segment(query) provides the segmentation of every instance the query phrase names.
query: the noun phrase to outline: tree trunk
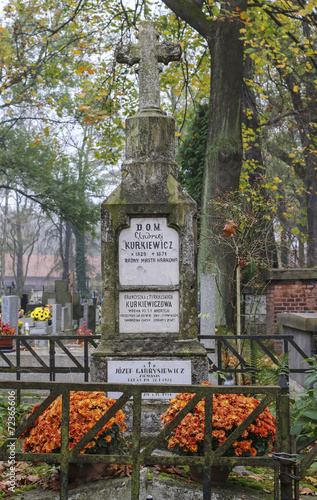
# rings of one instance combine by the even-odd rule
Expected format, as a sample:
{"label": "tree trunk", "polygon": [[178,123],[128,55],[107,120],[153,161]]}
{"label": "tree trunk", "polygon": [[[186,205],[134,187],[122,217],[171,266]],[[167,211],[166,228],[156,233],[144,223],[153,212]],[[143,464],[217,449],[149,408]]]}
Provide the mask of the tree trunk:
{"label": "tree trunk", "polygon": [[241,112],[242,104],[243,58],[243,44],[240,39],[240,20],[235,18],[230,22],[219,19],[212,39],[209,45],[211,53],[211,83],[209,123],[204,171],[202,199],[201,238],[198,259],[198,266],[199,274],[209,272],[216,272],[216,325],[226,325],[231,328],[233,324],[233,302],[235,259],[234,251],[224,254],[223,249],[216,242],[211,240],[208,227],[213,223],[212,214],[208,213],[208,203],[216,194],[217,188],[224,192],[238,189],[242,162]]}
{"label": "tree trunk", "polygon": [[[303,83],[304,90],[305,102],[301,95],[300,91],[295,92],[294,89],[298,88],[299,83],[293,74],[287,74],[284,78],[291,95],[293,105],[296,112],[295,117],[297,124],[302,147],[305,164],[305,170],[301,169],[299,173],[303,178],[306,190],[305,199],[307,214],[308,237],[307,240],[307,263],[308,267],[317,267],[317,170],[316,147],[316,138],[315,138],[317,123],[317,116],[314,111],[315,95],[315,89],[313,84]],[[305,107],[309,109],[309,113],[305,109]]]}
{"label": "tree trunk", "polygon": [[76,229],[74,233],[76,241],[76,250],[75,248],[76,254],[75,258],[76,274],[76,281],[77,287],[84,295],[87,291],[86,278],[86,247],[85,236]]}
{"label": "tree trunk", "polygon": [[17,197],[16,204],[17,209],[16,226],[16,292],[18,296],[21,296],[25,279],[23,268],[23,263],[24,245],[22,232],[20,212],[19,201]]}
{"label": "tree trunk", "polygon": [[[253,81],[253,61],[247,53],[245,54],[244,71],[243,98],[243,108],[244,112],[243,116],[243,120],[246,130],[251,129],[254,135],[254,140],[245,148],[244,153],[246,162],[250,162],[253,168],[249,172],[249,182],[252,188],[256,188],[259,183],[259,179],[265,174],[262,151],[261,139],[259,135],[259,123],[257,107],[256,96],[253,90],[252,86],[248,85],[247,81]],[[269,230],[267,250],[268,257],[271,267],[278,267],[278,259],[273,226]],[[267,198],[269,193],[262,187],[262,192],[264,197]]]}
{"label": "tree trunk", "polygon": [[3,216],[2,230],[1,241],[1,254],[0,277],[0,297],[4,295],[5,295],[6,291],[5,278],[5,263],[6,249],[7,247],[6,243],[7,233],[7,227],[8,205],[8,201],[9,191],[7,188],[5,191],[5,202]]}
{"label": "tree trunk", "polygon": [[62,222],[60,222],[58,227],[59,231],[59,254],[62,264],[63,271],[62,272],[62,279],[69,279],[70,273],[70,245],[72,232],[70,224],[67,221],[65,224],[65,228]]}
{"label": "tree trunk", "polygon": [[243,64],[243,45],[239,29],[243,26],[239,14],[246,9],[247,0],[230,0],[220,4],[221,10],[215,21],[202,11],[203,0],[163,0],[165,4],[206,39],[210,50],[211,58],[211,74],[209,119],[201,207],[201,235],[198,259],[198,273],[205,273],[216,272],[217,291],[216,296],[216,325],[225,324],[231,328],[233,321],[233,292],[235,261],[234,252],[223,255],[223,249],[218,247],[215,241],[211,241],[208,229],[212,223],[212,214],[208,214],[208,203],[215,195],[217,187],[224,192],[233,189],[238,189],[242,162],[241,114],[242,102]]}

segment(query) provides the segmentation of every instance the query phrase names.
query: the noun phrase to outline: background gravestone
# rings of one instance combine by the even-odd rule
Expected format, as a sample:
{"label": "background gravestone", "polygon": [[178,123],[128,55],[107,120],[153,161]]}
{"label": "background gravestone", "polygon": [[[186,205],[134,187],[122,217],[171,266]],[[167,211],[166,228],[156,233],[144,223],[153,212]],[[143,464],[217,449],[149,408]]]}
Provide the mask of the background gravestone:
{"label": "background gravestone", "polygon": [[18,320],[19,300],[19,296],[2,296],[2,302],[1,313],[2,315],[1,320],[4,324],[8,324],[12,327],[16,328],[16,334],[18,334]]}
{"label": "background gravestone", "polygon": [[126,120],[126,158],[122,166],[122,182],[102,205],[102,267],[103,283],[102,316],[102,336],[100,345],[91,355],[91,377],[95,381],[138,383],[200,383],[208,378],[208,365],[205,348],[197,341],[198,326],[196,267],[196,204],[177,182],[177,167],[174,156],[174,142],[175,128],[174,119],[160,110],[159,63],[180,59],[180,46],[165,42],[159,44],[153,22],[145,21],[139,25],[139,44],[119,48],[117,52],[117,61],[129,64],[139,63],[140,112]]}
{"label": "background gravestone", "polygon": [[61,332],[62,312],[62,305],[60,304],[53,304],[52,307],[52,332],[53,334],[57,334]]}

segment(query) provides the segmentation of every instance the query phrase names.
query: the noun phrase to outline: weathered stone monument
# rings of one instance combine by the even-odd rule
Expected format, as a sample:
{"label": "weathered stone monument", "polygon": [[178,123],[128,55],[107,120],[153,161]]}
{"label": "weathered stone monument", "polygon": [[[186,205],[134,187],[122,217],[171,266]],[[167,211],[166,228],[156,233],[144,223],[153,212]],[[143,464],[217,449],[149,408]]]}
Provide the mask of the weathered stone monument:
{"label": "weathered stone monument", "polygon": [[[145,21],[139,25],[139,43],[121,47],[116,52],[117,61],[131,65],[138,63],[140,112],[126,120],[126,158],[122,166],[122,182],[102,204],[102,262],[103,284],[102,317],[102,339],[99,347],[93,352],[91,362],[92,380],[125,383],[191,383],[198,384],[208,379],[208,364],[205,348],[197,341],[198,327],[196,269],[196,234],[195,203],[177,181],[177,167],[174,156],[174,119],[162,111],[160,105],[159,64],[179,60],[181,55],[180,45],[172,43],[159,43],[153,22]],[[160,395],[147,394],[149,399]]]}

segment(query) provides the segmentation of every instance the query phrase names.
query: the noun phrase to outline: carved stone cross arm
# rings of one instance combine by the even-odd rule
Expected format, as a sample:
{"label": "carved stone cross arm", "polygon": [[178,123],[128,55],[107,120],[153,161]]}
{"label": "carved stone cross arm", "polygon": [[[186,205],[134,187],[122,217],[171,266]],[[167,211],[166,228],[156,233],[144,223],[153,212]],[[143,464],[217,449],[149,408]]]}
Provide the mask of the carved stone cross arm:
{"label": "carved stone cross arm", "polygon": [[139,96],[140,110],[155,108],[160,109],[160,97],[159,76],[160,68],[158,63],[162,62],[167,65],[170,61],[176,61],[180,59],[181,55],[181,48],[179,44],[167,42],[158,43],[158,36],[155,30],[154,22],[149,21],[144,21],[140,23],[139,36],[139,44],[130,44],[126,46],[121,46],[117,48],[115,54],[116,60],[120,63],[125,63],[131,66],[139,62],[139,67],[138,71],[139,77]]}
{"label": "carved stone cross arm", "polygon": [[180,44],[164,41],[162,42],[156,46],[157,50],[157,56],[158,62],[163,62],[166,66],[169,62],[173,61],[177,61],[180,60],[182,51]]}
{"label": "carved stone cross arm", "polygon": [[121,63],[125,63],[129,65],[129,66],[133,66],[134,64],[139,63],[140,59],[139,51],[138,46],[133,44],[128,44],[130,45],[122,45],[116,48],[115,53],[115,57],[117,62]]}

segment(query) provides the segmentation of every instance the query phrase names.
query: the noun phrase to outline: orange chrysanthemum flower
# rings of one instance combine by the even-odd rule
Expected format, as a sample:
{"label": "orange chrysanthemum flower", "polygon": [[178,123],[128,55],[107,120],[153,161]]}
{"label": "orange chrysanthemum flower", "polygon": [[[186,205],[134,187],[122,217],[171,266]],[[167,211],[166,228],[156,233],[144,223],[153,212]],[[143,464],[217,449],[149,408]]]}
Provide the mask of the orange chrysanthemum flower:
{"label": "orange chrysanthemum flower", "polygon": [[[259,401],[252,397],[247,397],[240,394],[214,394],[213,399],[212,434],[212,445],[214,450],[221,446],[233,430],[235,430],[258,405]],[[227,456],[254,456],[258,454],[262,455],[273,450],[275,439],[275,419],[269,409],[265,409],[246,430],[242,433],[240,437],[226,453]],[[179,453],[202,453],[204,436],[205,402],[203,398],[194,408],[191,413],[187,414],[177,427],[173,430],[168,439],[168,449],[174,449]],[[178,395],[170,401],[169,407],[161,417],[163,426],[170,422],[194,395],[187,393]]]}
{"label": "orange chrysanthemum flower", "polygon": [[[96,422],[108,411],[115,402],[115,400],[106,397],[105,393],[99,392],[92,392],[78,391],[70,393],[69,428],[69,449],[72,449]],[[23,435],[25,439],[23,445],[23,451],[28,452],[48,453],[57,452],[61,446],[61,425],[62,403],[62,396],[60,396],[42,413],[36,421],[33,427],[28,429]],[[124,439],[122,435],[128,426],[124,422],[125,416],[121,409],[104,426],[96,435],[93,440],[84,447],[81,454],[93,448],[98,444],[103,446],[103,453],[107,451],[107,445],[114,445],[113,441],[120,443]]]}

